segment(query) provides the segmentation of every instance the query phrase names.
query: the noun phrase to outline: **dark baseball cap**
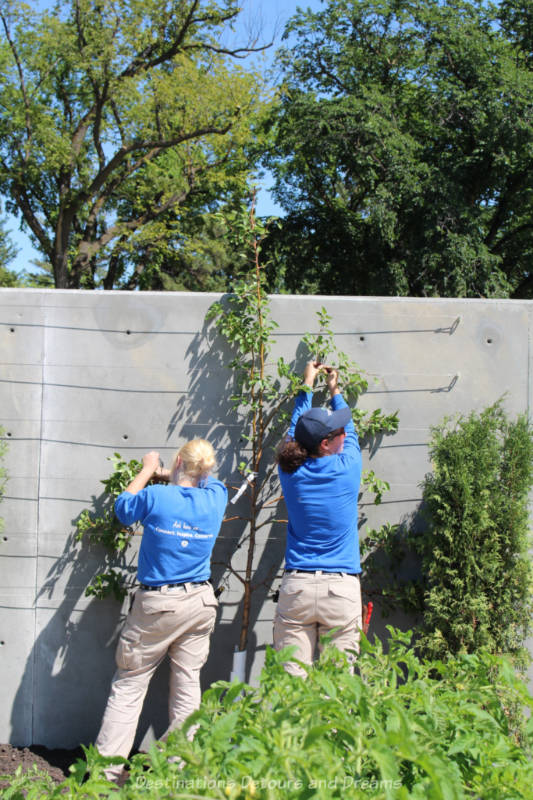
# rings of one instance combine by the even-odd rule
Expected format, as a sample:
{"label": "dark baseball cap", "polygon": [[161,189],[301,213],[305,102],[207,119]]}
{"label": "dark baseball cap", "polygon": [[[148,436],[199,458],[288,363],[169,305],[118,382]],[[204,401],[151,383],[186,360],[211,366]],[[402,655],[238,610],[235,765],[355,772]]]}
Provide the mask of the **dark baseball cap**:
{"label": "dark baseball cap", "polygon": [[350,408],[346,407],[333,411],[319,407],[315,407],[301,415],[297,422],[294,434],[294,438],[308,450],[314,450],[321,441],[334,431],[345,427],[351,419],[351,412]]}

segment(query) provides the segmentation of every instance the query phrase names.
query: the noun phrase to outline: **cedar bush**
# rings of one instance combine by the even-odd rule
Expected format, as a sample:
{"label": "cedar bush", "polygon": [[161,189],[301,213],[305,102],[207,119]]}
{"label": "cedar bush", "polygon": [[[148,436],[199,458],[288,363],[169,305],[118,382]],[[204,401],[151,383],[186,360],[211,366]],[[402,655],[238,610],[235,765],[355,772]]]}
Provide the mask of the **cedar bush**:
{"label": "cedar bush", "polygon": [[439,658],[462,652],[472,653],[483,647],[494,653],[510,653],[523,665],[528,656],[523,644],[531,629],[532,603],[532,571],[529,553],[528,497],[533,477],[533,431],[524,414],[513,421],[508,420],[500,401],[482,412],[447,420],[433,429],[430,450],[433,469],[423,482],[423,497],[427,525],[421,534],[410,536],[410,542],[421,558],[424,579],[422,608],[424,626],[419,644],[428,655]]}

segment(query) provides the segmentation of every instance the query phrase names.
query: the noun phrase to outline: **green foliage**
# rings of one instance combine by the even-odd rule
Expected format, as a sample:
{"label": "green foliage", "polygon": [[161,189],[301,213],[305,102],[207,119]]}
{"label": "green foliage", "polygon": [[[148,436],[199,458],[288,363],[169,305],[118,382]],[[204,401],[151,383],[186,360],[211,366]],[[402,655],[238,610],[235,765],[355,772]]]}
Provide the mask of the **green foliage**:
{"label": "green foliage", "polygon": [[362,483],[370,492],[374,493],[375,499],[374,501],[375,505],[381,504],[382,498],[384,493],[390,490],[390,486],[388,482],[381,479],[377,476],[373,470],[364,470],[362,474]]}
{"label": "green foliage", "polygon": [[421,557],[425,586],[423,610],[425,629],[421,644],[429,654],[441,657],[449,653],[472,652],[482,647],[493,651],[524,655],[523,642],[531,630],[532,602],[532,571],[529,554],[528,496],[533,480],[533,431],[524,415],[511,422],[498,403],[477,414],[446,421],[434,429],[430,449],[433,471],[426,476],[423,486],[428,525],[419,535],[412,538],[416,551]]}
{"label": "green foliage", "polygon": [[138,460],[133,459],[128,462],[124,461],[120,454],[116,453],[107,459],[112,462],[113,470],[109,477],[100,482],[104,484],[105,492],[101,508],[97,514],[86,509],[82,511],[77,521],[76,541],[84,539],[91,545],[101,545],[105,548],[106,570],[94,577],[85,592],[86,596],[93,596],[101,598],[111,595],[118,600],[124,599],[128,589],[124,576],[113,567],[117,556],[125,553],[136,528],[123,526],[114,513],[114,503],[119,494],[126,488],[140,470],[142,465]]}
{"label": "green foliage", "polygon": [[[220,292],[227,291],[239,273],[238,261],[240,254],[234,250],[228,237],[226,217],[231,218],[231,206],[227,205],[215,213],[195,211],[189,214],[182,212],[178,221],[169,215],[160,221],[157,230],[152,225],[144,232],[143,237],[137,237],[126,253],[120,256],[117,273],[120,277],[120,288],[132,289],[137,285],[140,290],[163,291],[203,291]],[[133,261],[143,266],[141,271],[128,272],[128,265]]]}
{"label": "green foliage", "polygon": [[159,288],[163,281],[173,288],[186,278],[184,263],[192,267],[192,282],[205,279],[207,286],[216,267],[202,252],[195,257],[195,243],[203,242],[203,217],[247,194],[247,182],[253,168],[247,147],[261,137],[252,127],[262,92],[260,76],[245,72],[236,61],[247,52],[246,45],[233,50],[221,42],[240,10],[232,0],[146,0],[142,3],[122,0],[72,0],[37,9],[16,0],[6,0],[1,9],[4,37],[0,45],[0,189],[8,199],[8,209],[20,214],[36,248],[43,254],[45,280],[52,273],[56,288]]}
{"label": "green foliage", "polygon": [[4,219],[0,218],[0,287],[14,287],[19,285],[19,276],[13,271],[8,269],[7,265],[15,258],[17,251],[10,239],[9,234],[5,229]]}
{"label": "green foliage", "polygon": [[128,592],[128,587],[125,583],[124,575],[115,569],[111,568],[103,573],[98,573],[87,587],[84,594],[88,597],[92,596],[101,599],[111,596],[120,603],[124,600]]}
{"label": "green foliage", "polygon": [[269,279],[270,290],[321,294],[488,297],[533,297],[533,241],[529,207],[533,189],[530,146],[533,134],[531,4],[516,0],[499,3],[458,0],[399,2],[395,0],[326,0],[317,12],[301,9],[288,25],[291,41],[278,58],[285,78],[270,123],[273,144],[266,160],[276,179],[275,196],[287,213],[264,244],[272,263]]}
{"label": "green foliage", "polygon": [[[31,800],[109,796],[126,799],[207,798],[214,800],[295,800],[349,798],[360,800],[456,800],[479,797],[484,800],[525,799],[531,797],[533,725],[525,719],[524,709],[533,710],[533,700],[506,660],[483,652],[455,657],[445,662],[419,660],[410,645],[411,634],[391,630],[388,654],[363,638],[355,675],[350,673],[345,655],[327,646],[319,662],[308,670],[307,681],[287,675],[282,665],[288,654],[268,650],[259,688],[240,683],[217,682],[204,694],[201,707],[169,739],[130,759],[128,783],[120,790],[105,781],[103,769],[112,759],[101,758],[93,747],[86,749],[86,759],[73,766],[70,777],[55,789],[36,775],[15,777],[11,782],[9,800],[23,800],[25,790]],[[192,742],[186,735],[196,726]]]}

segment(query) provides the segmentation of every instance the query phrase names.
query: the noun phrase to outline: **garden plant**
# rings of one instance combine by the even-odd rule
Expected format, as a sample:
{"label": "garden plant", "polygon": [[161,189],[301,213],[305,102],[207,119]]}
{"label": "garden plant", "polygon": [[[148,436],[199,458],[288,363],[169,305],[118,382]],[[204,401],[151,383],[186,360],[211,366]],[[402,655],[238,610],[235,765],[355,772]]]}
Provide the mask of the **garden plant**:
{"label": "garden plant", "polygon": [[[105,797],[154,800],[208,798],[212,800],[294,800],[348,798],[367,800],[439,800],[531,798],[533,723],[525,718],[523,709],[533,710],[533,700],[507,660],[482,651],[441,660],[420,661],[411,645],[411,634],[390,629],[389,652],[363,638],[356,673],[352,674],[342,654],[328,646],[305,680],[288,675],[282,666],[286,655],[269,650],[259,688],[242,683],[217,682],[204,694],[201,707],[165,743],[155,742],[149,751],[130,758],[130,780],[120,789],[106,781],[102,771],[108,762],[91,747],[86,750],[86,760],[79,760],[66,780],[57,787],[43,774],[14,775],[4,800],[77,799]],[[196,732],[192,741],[187,737],[194,725]],[[521,713],[508,713],[518,706]]]}

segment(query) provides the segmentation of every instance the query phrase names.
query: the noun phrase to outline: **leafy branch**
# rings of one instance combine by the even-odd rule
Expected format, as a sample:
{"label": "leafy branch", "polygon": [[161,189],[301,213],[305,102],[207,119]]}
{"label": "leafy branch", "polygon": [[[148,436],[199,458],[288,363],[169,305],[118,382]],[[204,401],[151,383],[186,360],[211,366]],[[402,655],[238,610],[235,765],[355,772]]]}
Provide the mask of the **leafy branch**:
{"label": "leafy branch", "polygon": [[132,537],[137,530],[137,526],[130,527],[122,525],[114,513],[114,504],[116,499],[129,484],[142,467],[141,463],[134,459],[127,462],[116,452],[109,460],[114,467],[110,477],[101,481],[105,488],[102,510],[97,514],[86,509],[81,512],[76,523],[76,540],[81,542],[84,538],[91,545],[102,545],[105,550],[106,569],[94,577],[85,592],[86,596],[94,596],[100,598],[112,595],[118,600],[123,600],[127,593],[128,587],[125,577],[114,567],[117,555],[123,555],[127,549]]}

